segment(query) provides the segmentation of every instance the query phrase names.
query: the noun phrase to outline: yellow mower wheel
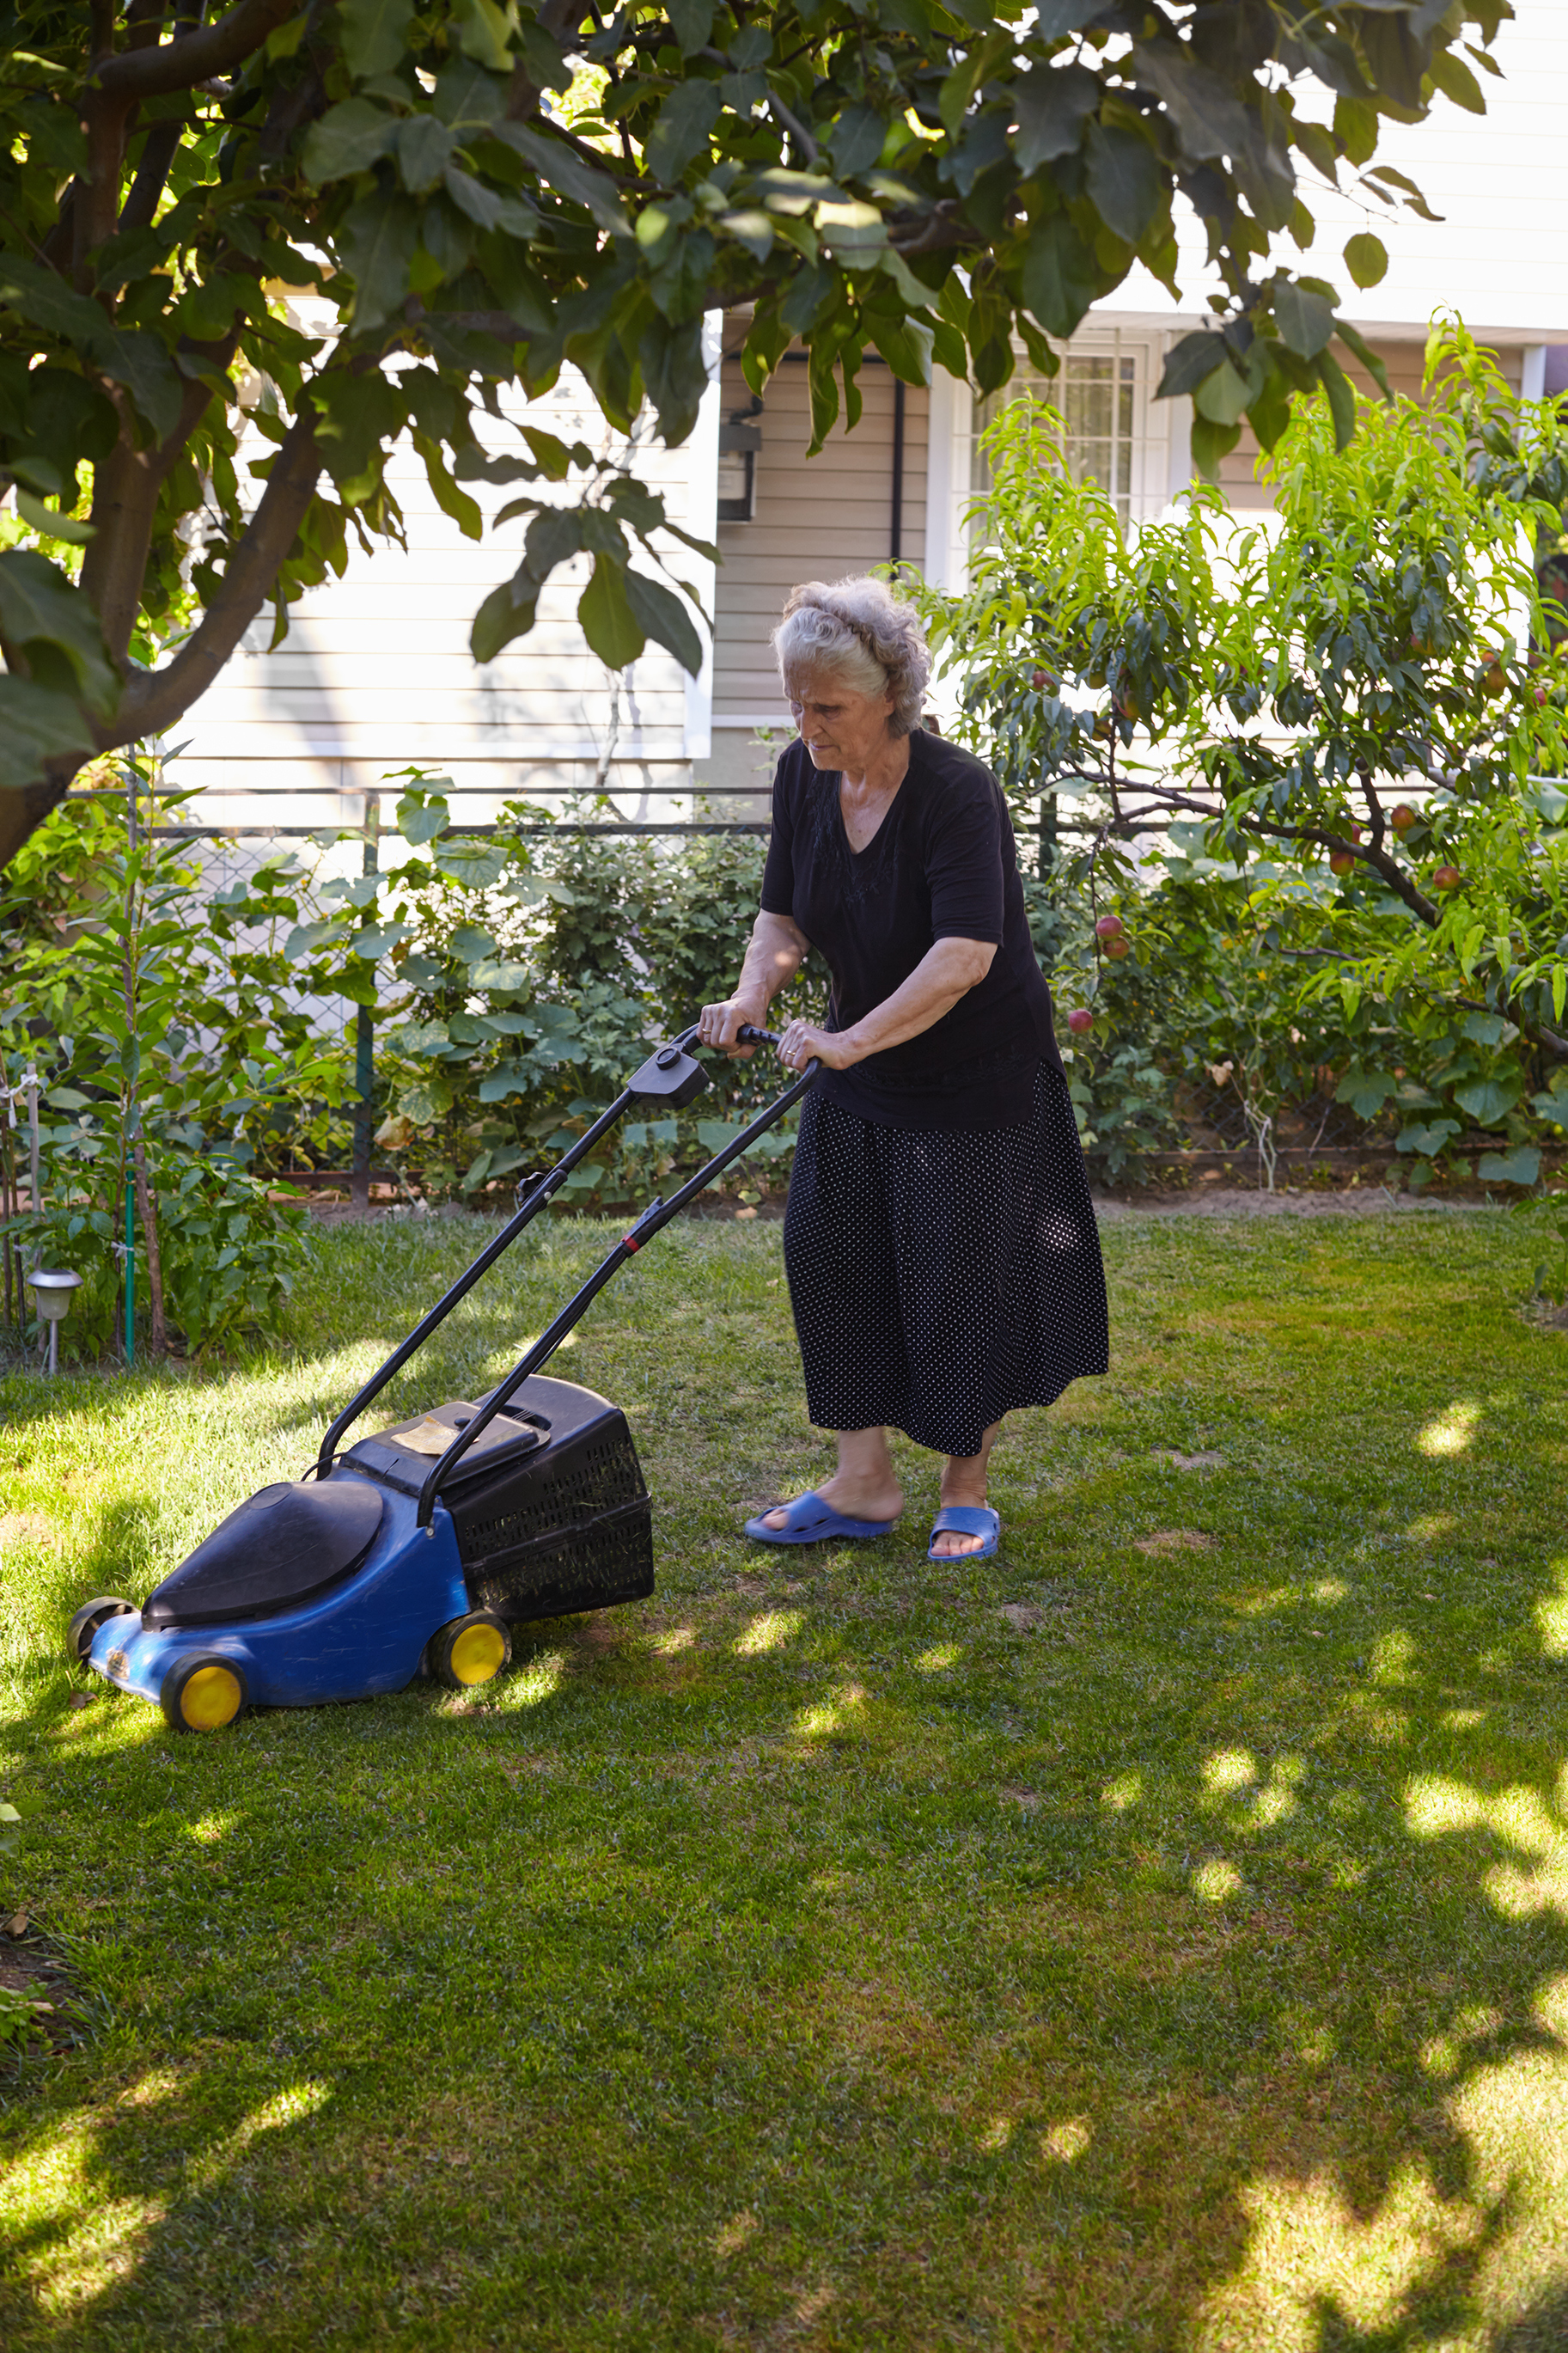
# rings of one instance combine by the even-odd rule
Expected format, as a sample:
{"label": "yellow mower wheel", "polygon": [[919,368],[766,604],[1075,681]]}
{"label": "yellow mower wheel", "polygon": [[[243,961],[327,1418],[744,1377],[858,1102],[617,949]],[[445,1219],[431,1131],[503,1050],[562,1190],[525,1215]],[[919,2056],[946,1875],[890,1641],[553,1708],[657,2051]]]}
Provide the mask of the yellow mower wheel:
{"label": "yellow mower wheel", "polygon": [[510,1632],[505,1621],[492,1612],[478,1612],[448,1623],[431,1640],[428,1666],[433,1676],[451,1690],[465,1690],[491,1681],[510,1664],[511,1648]]}
{"label": "yellow mower wheel", "polygon": [[167,1721],[177,1730],[214,1732],[233,1722],[247,1704],[248,1693],[244,1672],[232,1659],[211,1653],[197,1653],[179,1661],[163,1679],[159,1700]]}

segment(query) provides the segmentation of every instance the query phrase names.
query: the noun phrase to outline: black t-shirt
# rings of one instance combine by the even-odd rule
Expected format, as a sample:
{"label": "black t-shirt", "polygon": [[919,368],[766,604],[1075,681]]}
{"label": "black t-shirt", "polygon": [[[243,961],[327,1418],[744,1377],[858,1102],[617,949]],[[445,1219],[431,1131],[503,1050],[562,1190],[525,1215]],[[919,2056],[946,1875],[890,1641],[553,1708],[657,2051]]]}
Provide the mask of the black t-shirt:
{"label": "black t-shirt", "polygon": [[973,1128],[1017,1124],[1030,1116],[1035,1071],[1042,1058],[1059,1071],[1048,991],[1029,936],[1013,833],[1001,790],[989,771],[973,755],[925,730],[910,737],[909,769],[875,836],[861,852],[851,851],[840,812],[840,774],[815,769],[804,743],[792,743],[780,760],[773,790],[773,829],[761,896],[763,911],[789,917],[825,958],[833,979],[829,1028],[846,1029],[893,994],[941,938],[957,937],[997,944],[987,976],[926,1031],[817,1082],[821,1093],[875,1123],[907,1128]]}

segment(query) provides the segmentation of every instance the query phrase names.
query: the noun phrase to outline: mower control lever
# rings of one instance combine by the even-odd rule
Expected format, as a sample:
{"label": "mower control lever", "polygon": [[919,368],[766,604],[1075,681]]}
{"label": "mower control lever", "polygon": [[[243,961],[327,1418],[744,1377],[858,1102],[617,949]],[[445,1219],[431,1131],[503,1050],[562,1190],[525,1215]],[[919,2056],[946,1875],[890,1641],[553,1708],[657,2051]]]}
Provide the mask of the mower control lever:
{"label": "mower control lever", "polygon": [[779,1036],[765,1029],[748,1024],[741,1026],[736,1034],[736,1043],[778,1047],[780,1041]]}

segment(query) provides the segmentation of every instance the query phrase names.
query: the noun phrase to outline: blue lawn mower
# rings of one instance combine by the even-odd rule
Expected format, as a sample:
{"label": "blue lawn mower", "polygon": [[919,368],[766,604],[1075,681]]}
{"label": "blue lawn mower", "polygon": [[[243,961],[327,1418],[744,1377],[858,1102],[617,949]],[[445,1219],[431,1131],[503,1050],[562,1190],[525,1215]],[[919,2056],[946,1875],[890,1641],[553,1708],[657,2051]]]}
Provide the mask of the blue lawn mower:
{"label": "blue lawn mower", "polygon": [[[693,1029],[651,1054],[616,1100],[520,1202],[514,1216],[331,1424],[305,1478],[267,1485],[228,1515],[137,1608],[119,1597],[96,1597],[75,1613],[68,1651],[120,1689],[157,1704],[176,1729],[216,1731],[250,1705],[300,1706],[392,1693],[426,1675],[458,1691],[489,1682],[510,1663],[513,1625],[643,1599],[655,1590],[650,1500],[625,1413],[587,1388],[543,1376],[542,1368],[617,1270],[782,1116],[817,1075],[816,1063],[668,1199],[653,1201],[503,1382],[476,1402],[448,1401],[338,1451],[351,1426],[551,1200],[569,1174],[635,1104],[683,1108],[707,1086],[707,1073],[689,1051]],[[744,1029],[743,1042],[776,1044],[771,1032]]]}

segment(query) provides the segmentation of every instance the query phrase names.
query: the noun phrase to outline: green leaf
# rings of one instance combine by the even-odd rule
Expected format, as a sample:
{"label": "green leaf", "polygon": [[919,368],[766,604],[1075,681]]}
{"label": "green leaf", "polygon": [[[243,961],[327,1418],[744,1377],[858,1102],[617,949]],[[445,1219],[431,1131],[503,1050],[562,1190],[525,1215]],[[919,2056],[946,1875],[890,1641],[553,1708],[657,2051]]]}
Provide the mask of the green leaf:
{"label": "green leaf", "polygon": [[95,529],[90,523],[74,519],[48,507],[18,484],[14,494],[18,514],[37,531],[67,544],[83,545],[95,536]]}
{"label": "green leaf", "polygon": [[1374,1119],[1386,1103],[1398,1094],[1399,1081],[1389,1074],[1373,1071],[1352,1065],[1341,1079],[1335,1092],[1334,1101],[1349,1105],[1360,1119],[1370,1122]]}
{"label": "green leaf", "polygon": [[409,272],[417,238],[419,213],[416,201],[402,192],[377,190],[353,206],[338,231],[337,244],[344,265],[355,282],[352,325],[355,332],[364,332],[386,322],[401,307],[410,290]]}
{"label": "green leaf", "polygon": [[335,106],[310,126],[304,142],[301,161],[306,180],[316,186],[362,172],[390,149],[398,133],[412,128],[411,124],[399,125],[397,119],[364,97],[351,97]]}
{"label": "green leaf", "polygon": [[289,932],[284,946],[285,961],[290,963],[313,955],[329,944],[336,944],[347,936],[348,925],[342,918],[327,918],[294,926]]}
{"label": "green leaf", "polygon": [[1333,117],[1334,132],[1342,142],[1349,162],[1358,166],[1366,165],[1375,150],[1380,130],[1380,119],[1375,108],[1363,99],[1341,94],[1336,100]]}
{"label": "green leaf", "polygon": [[650,638],[668,649],[689,675],[697,677],[702,669],[703,650],[701,640],[684,602],[660,582],[628,567],[624,576],[625,594],[634,620]]}
{"label": "green leaf", "polygon": [[500,74],[508,71],[512,64],[508,20],[493,0],[457,0],[452,11],[452,21],[459,29],[459,42],[463,54],[487,69]]}
{"label": "green leaf", "polygon": [[1460,1133],[1460,1123],[1448,1119],[1440,1119],[1427,1124],[1410,1124],[1402,1129],[1396,1140],[1396,1149],[1403,1153],[1415,1153],[1433,1158],[1451,1137]]}
{"label": "green leaf", "polygon": [[1327,396],[1335,429],[1336,448],[1342,451],[1349,447],[1354,436],[1355,417],[1355,396],[1350,382],[1328,352],[1319,354],[1316,366]]}
{"label": "green leaf", "polygon": [[364,927],[351,935],[347,944],[350,954],[374,962],[388,955],[392,948],[411,935],[413,926],[398,920]]}
{"label": "green leaf", "polygon": [[450,821],[448,804],[445,797],[433,791],[412,788],[401,797],[396,807],[396,822],[401,835],[410,845],[418,845],[434,839],[447,828]]}
{"label": "green leaf", "polygon": [[420,113],[405,120],[397,127],[396,150],[399,171],[405,186],[413,194],[427,194],[442,179],[455,146],[455,133],[433,114]]}
{"label": "green leaf", "polygon": [[1278,280],[1273,290],[1273,311],[1286,346],[1302,359],[1313,359],[1329,344],[1334,331],[1333,306],[1321,297],[1305,290],[1293,280]]}
{"label": "green leaf", "polygon": [[437,115],[453,131],[461,143],[471,143],[477,135],[489,128],[504,136],[501,121],[506,103],[506,86],[472,59],[454,58],[437,75],[432,98]]}
{"label": "green leaf", "polygon": [[1217,333],[1200,330],[1184,336],[1168,353],[1155,397],[1167,398],[1188,395],[1225,359],[1226,347],[1223,337]]}
{"label": "green leaf", "polygon": [[540,585],[524,565],[510,582],[502,584],[483,599],[470,629],[470,649],[476,661],[482,664],[493,661],[509,642],[531,630],[535,621]]}
{"label": "green leaf", "polygon": [[1454,1090],[1454,1102],[1480,1127],[1489,1127],[1500,1124],[1524,1092],[1521,1079],[1517,1074],[1511,1078],[1494,1077],[1472,1081]]}
{"label": "green leaf", "polygon": [[689,58],[707,46],[710,38],[715,10],[714,0],[668,0],[668,12],[669,22],[683,58]]}
{"label": "green leaf", "polygon": [[1252,133],[1247,107],[1228,90],[1218,76],[1199,63],[1183,44],[1167,38],[1137,43],[1133,54],[1139,78],[1158,94],[1176,130],[1184,153],[1195,161],[1206,161],[1225,155],[1238,156],[1247,153]]}
{"label": "green leaf", "polygon": [[1047,333],[1061,341],[1069,337],[1085,314],[1099,287],[1095,259],[1064,211],[1056,211],[1034,225],[1023,266],[1022,287],[1024,303]]}
{"label": "green leaf", "polygon": [[[84,596],[39,551],[13,549],[0,554],[0,635],[25,653],[34,671],[33,680],[14,681],[61,692],[72,685],[92,709],[106,715],[117,702],[121,682],[108,657],[97,615]],[[39,705],[37,724],[49,727],[47,711]]]}
{"label": "green leaf", "polygon": [[508,870],[509,851],[492,841],[475,837],[459,837],[437,841],[433,855],[433,861],[438,871],[470,889],[488,889],[500,881]]}
{"label": "green leaf", "polygon": [[338,12],[344,57],[355,79],[390,71],[401,61],[407,45],[407,32],[414,12],[414,0],[339,0]]}
{"label": "green leaf", "polygon": [[1381,240],[1373,233],[1363,231],[1350,237],[1343,248],[1343,258],[1353,282],[1359,288],[1364,290],[1378,284],[1386,273],[1389,264],[1387,251]]}
{"label": "green leaf", "polygon": [[467,924],[458,927],[452,934],[448,944],[452,953],[467,965],[479,964],[496,955],[498,944],[492,934],[477,925]]}
{"label": "green leaf", "polygon": [[874,267],[888,242],[887,230],[880,211],[874,206],[850,197],[818,204],[814,216],[815,225],[836,262],[842,268],[863,269]]}
{"label": "green leaf", "polygon": [[521,993],[531,986],[533,976],[531,967],[511,958],[500,957],[493,961],[478,965],[471,969],[469,976],[471,986],[478,990],[506,995]]}
{"label": "green leaf", "polygon": [[844,178],[856,176],[879,164],[889,125],[883,112],[870,105],[861,104],[847,108],[831,129],[827,142],[835,172]]}
{"label": "green leaf", "polygon": [[707,144],[721,110],[721,96],[716,80],[692,79],[679,83],[663,103],[657,122],[646,141],[645,153],[648,167],[658,180],[667,185],[679,182],[688,165]]}
{"label": "green leaf", "polygon": [[1152,217],[1161,192],[1161,172],[1152,145],[1141,132],[1123,125],[1104,126],[1097,121],[1089,123],[1086,141],[1088,193],[1106,225],[1134,248],[1141,240]]}
{"label": "green leaf", "polygon": [[647,634],[634,612],[627,595],[625,565],[605,553],[595,555],[592,577],[578,604],[578,619],[590,646],[610,670],[623,670],[644,651]]}
{"label": "green leaf", "polygon": [[1449,49],[1434,50],[1426,68],[1435,86],[1460,108],[1474,114],[1484,115],[1487,111],[1485,100],[1479,86],[1468,66]]}
{"label": "green leaf", "polygon": [[549,138],[521,123],[497,121],[491,134],[511,147],[531,164],[548,185],[588,211],[600,227],[613,233],[625,233],[631,227],[613,180],[606,174],[590,167],[558,140]]}
{"label": "green leaf", "polygon": [[128,389],[139,411],[161,440],[173,433],[177,426],[184,396],[184,383],[166,347],[155,334],[139,332],[115,333],[97,357],[101,372]]}
{"label": "green leaf", "polygon": [[875,346],[894,375],[906,383],[921,386],[930,385],[935,331],[920,319],[908,318],[895,325],[885,325],[878,320],[874,332]]}
{"label": "green leaf", "polygon": [[77,758],[90,754],[97,746],[76,697],[41,686],[30,680],[0,674],[0,786],[9,790],[28,787],[39,783],[46,761],[61,757]]}
{"label": "green leaf", "polygon": [[1540,1176],[1542,1155],[1534,1145],[1519,1145],[1506,1154],[1490,1153],[1481,1155],[1476,1165],[1476,1176],[1483,1182],[1501,1182],[1522,1187],[1532,1187]]}
{"label": "green leaf", "polygon": [[453,1096],[450,1084],[442,1078],[433,1075],[419,1080],[404,1091],[398,1100],[397,1110],[416,1126],[427,1126],[436,1123],[451,1106]]}
{"label": "green leaf", "polygon": [[1018,126],[1014,153],[1024,175],[1033,175],[1041,164],[1078,152],[1084,121],[1098,107],[1101,92],[1098,78],[1080,64],[1074,62],[1060,65],[1035,66],[1019,78],[1013,90]]}
{"label": "green leaf", "polygon": [[1336,321],[1336,331],[1339,338],[1367,370],[1379,388],[1384,402],[1390,402],[1393,397],[1388,381],[1385,364],[1376,351],[1367,343],[1358,329],[1346,320],[1341,318]]}
{"label": "green leaf", "polygon": [[1214,424],[1226,427],[1237,425],[1256,388],[1227,357],[1226,364],[1205,375],[1194,393],[1194,406],[1199,415]]}

